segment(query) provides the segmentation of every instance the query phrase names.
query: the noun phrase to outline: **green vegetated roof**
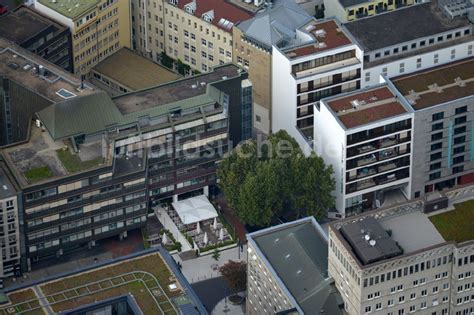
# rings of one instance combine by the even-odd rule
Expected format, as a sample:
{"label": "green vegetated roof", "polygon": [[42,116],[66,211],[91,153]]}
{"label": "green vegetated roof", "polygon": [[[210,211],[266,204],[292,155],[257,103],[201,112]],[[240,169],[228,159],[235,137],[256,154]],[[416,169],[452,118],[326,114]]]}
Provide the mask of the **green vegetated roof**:
{"label": "green vegetated roof", "polygon": [[41,4],[46,6],[51,9],[69,18],[74,19],[79,17],[96,6],[101,1],[97,0],[38,0]]}
{"label": "green vegetated roof", "polygon": [[455,241],[459,243],[467,241],[474,240],[474,200],[468,200],[454,205],[455,209],[429,217],[430,220],[446,241]]}

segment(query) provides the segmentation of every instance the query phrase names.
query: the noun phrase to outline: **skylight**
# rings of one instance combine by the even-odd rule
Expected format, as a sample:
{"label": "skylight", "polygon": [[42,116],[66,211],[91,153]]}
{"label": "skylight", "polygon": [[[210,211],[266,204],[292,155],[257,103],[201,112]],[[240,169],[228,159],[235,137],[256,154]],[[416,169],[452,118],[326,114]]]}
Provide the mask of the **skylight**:
{"label": "skylight", "polygon": [[63,88],[56,92],[56,94],[65,99],[68,99],[76,97],[77,96],[73,93]]}

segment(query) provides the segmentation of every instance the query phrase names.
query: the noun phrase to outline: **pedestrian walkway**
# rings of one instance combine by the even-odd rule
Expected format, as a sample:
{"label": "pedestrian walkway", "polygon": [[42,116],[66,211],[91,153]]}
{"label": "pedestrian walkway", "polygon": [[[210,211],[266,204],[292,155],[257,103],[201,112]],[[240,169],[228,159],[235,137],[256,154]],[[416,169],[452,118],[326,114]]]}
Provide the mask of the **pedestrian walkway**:
{"label": "pedestrian walkway", "polygon": [[34,292],[37,297],[40,304],[43,310],[45,310],[48,315],[53,315],[55,314],[50,306],[48,301],[44,295],[41,289],[36,285],[32,287],[32,288]]}
{"label": "pedestrian walkway", "polygon": [[230,315],[241,315],[245,314],[244,307],[245,309],[245,301],[244,303],[239,305],[235,305],[231,303],[228,301],[228,297],[227,297],[223,299],[214,307],[214,308],[210,314],[213,315],[223,315],[221,314]]}
{"label": "pedestrian walkway", "polygon": [[221,276],[218,268],[226,263],[230,260],[237,261],[247,261],[247,248],[245,244],[242,250],[238,247],[220,251],[220,257],[218,261],[213,258],[212,254],[198,257],[194,259],[184,260],[181,259],[178,254],[173,255],[174,259],[181,264],[183,274],[187,279],[189,283],[193,283]]}

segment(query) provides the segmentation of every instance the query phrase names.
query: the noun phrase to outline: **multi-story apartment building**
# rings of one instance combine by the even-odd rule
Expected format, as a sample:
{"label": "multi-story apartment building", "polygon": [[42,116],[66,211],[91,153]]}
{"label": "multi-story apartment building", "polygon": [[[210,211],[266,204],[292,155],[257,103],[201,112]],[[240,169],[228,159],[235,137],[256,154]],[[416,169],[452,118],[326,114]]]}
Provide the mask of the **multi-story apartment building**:
{"label": "multi-story apartment building", "polygon": [[474,86],[472,82],[474,78],[474,58],[464,60],[430,69],[410,75],[394,78],[391,82],[412,107],[414,112],[413,129],[413,152],[411,186],[411,193],[407,198],[417,198],[429,192],[438,191],[456,186],[474,183],[474,119],[472,114],[474,110]]}
{"label": "multi-story apartment building", "polygon": [[0,242],[1,246],[0,267],[0,278],[11,276],[20,271],[20,231],[19,226],[20,218],[20,214],[18,198],[18,192],[9,180],[6,174],[0,169]]}
{"label": "multi-story apartment building", "polygon": [[7,14],[0,16],[0,36],[5,38],[55,64],[68,71],[72,71],[73,67],[72,56],[71,35],[68,28],[42,15],[28,7],[21,6]]}
{"label": "multi-story apartment building", "polygon": [[[473,129],[473,94],[472,87],[469,83],[472,79],[473,60],[470,58],[449,64],[388,80],[387,84],[380,85],[343,95],[322,100],[320,110],[315,112],[315,151],[323,157],[335,170],[336,190],[336,208],[340,215],[347,216],[355,213],[384,206],[385,198],[387,194],[398,200],[419,198],[432,191],[439,191],[459,185],[474,183]],[[394,191],[401,192],[398,199]]]}
{"label": "multi-story apartment building", "polygon": [[335,17],[342,22],[352,21],[379,14],[390,11],[396,10],[421,2],[417,0],[383,0],[379,1],[355,0],[342,0],[332,1],[324,0],[325,16],[328,17]]}
{"label": "multi-story apartment building", "polygon": [[244,111],[251,107],[251,85],[238,67],[231,65],[217,67],[214,72],[114,98],[87,83],[75,79],[52,65],[17,47],[8,47],[1,52],[0,72],[9,97],[9,109],[22,119],[13,119],[23,131],[0,152],[8,171],[21,191],[24,247],[21,253],[25,269],[33,261],[63,254],[74,249],[95,245],[96,241],[113,236],[126,237],[128,231],[145,225],[149,199],[154,203],[186,197],[186,193],[211,192],[216,182],[215,172],[217,163],[230,146],[229,140],[237,142],[250,135],[251,112]]}
{"label": "multi-story apartment building", "polygon": [[331,164],[335,172],[336,188],[334,193],[336,198],[337,217],[349,216],[363,210],[372,209],[384,205],[385,194],[390,194],[394,191],[401,191],[404,196],[410,196],[411,190],[412,158],[413,119],[412,109],[408,102],[385,86],[380,86],[322,100],[320,104],[320,108],[315,114],[314,125],[315,151],[322,156],[326,163]]}
{"label": "multi-story apartment building", "polygon": [[[358,43],[364,52],[364,62],[361,86],[366,87],[379,84],[381,80],[380,76],[393,77],[418,71],[472,56],[473,46],[473,26],[465,15],[453,18],[444,13],[437,1],[416,5],[388,13],[348,23],[343,26],[354,41]],[[387,28],[387,25],[403,25],[403,27],[393,27]]]}
{"label": "multi-story apartment building", "polygon": [[312,148],[314,133],[314,113],[319,110],[319,103],[322,98],[354,90],[360,88],[360,81],[362,62],[362,52],[357,45],[353,43],[335,20],[327,20],[320,23],[314,20],[296,29],[293,45],[274,46],[272,57],[272,127],[274,131],[284,129],[296,139],[302,147]]}
{"label": "multi-story apartment building", "polygon": [[179,60],[195,71],[204,72],[211,71],[213,67],[232,61],[232,30],[235,24],[251,17],[251,12],[235,4],[231,1],[219,0],[212,1],[202,0],[136,0],[132,2],[133,36],[133,47],[144,55],[156,61],[161,61],[161,53],[165,53],[174,60]]}
{"label": "multi-story apartment building", "polygon": [[297,42],[296,37],[296,30],[300,27],[314,20],[315,19],[293,0],[274,0],[270,6],[266,6],[264,10],[257,12],[254,17],[238,24],[233,28],[233,62],[246,70],[253,85],[253,97],[254,101],[253,108],[254,115],[253,120],[254,127],[260,132],[267,134],[273,130],[272,119],[272,61],[272,57],[274,46],[287,46]]}
{"label": "multi-story apartment building", "polygon": [[[418,314],[456,315],[469,314],[474,311],[474,303],[472,291],[472,281],[474,261],[474,244],[472,239],[465,240],[457,237],[439,223],[435,224],[422,210],[421,201],[389,208],[368,212],[358,216],[333,222],[329,227],[329,275],[333,278],[345,304],[345,310],[350,314],[381,314],[385,315]],[[460,219],[457,208],[443,214],[445,220]],[[470,230],[468,225],[458,227]]]}
{"label": "multi-story apartment building", "polygon": [[327,272],[328,264],[327,256],[328,250],[327,236],[320,226],[313,217],[309,217],[248,234],[247,295],[246,306],[247,314],[329,314],[334,315],[343,314],[341,298]]}
{"label": "multi-story apartment building", "polygon": [[93,0],[81,1],[74,3],[68,0],[38,0],[34,2],[35,10],[63,25],[69,28],[72,38],[73,73],[82,75],[87,74],[90,68],[115,51],[122,47],[131,47],[131,42],[130,5],[129,1],[123,0]]}

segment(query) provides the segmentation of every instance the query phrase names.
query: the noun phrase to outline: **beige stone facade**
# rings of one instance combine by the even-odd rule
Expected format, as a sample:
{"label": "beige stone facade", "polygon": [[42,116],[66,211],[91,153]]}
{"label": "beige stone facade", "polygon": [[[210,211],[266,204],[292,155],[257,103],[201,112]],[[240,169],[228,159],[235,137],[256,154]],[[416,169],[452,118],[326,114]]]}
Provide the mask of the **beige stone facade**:
{"label": "beige stone facade", "polygon": [[237,17],[246,18],[252,16],[248,12],[232,4],[219,0],[211,7],[205,9],[204,5],[209,6],[207,2],[198,1],[185,3],[178,1],[149,0],[145,1],[133,0],[132,5],[134,48],[143,55],[160,62],[160,55],[163,51],[174,60],[179,60],[194,70],[201,72],[211,71],[214,66],[232,62],[232,30],[235,20],[231,21],[221,16],[230,16],[234,13]]}
{"label": "beige stone facade", "polygon": [[272,57],[270,51],[262,47],[260,47],[249,41],[245,40],[242,32],[237,26],[233,30],[233,41],[234,45],[233,52],[233,62],[242,67],[249,73],[249,78],[253,85],[253,124],[256,129],[266,134],[270,133],[271,127],[271,97],[272,99],[271,82]]}
{"label": "beige stone facade", "polygon": [[[78,75],[87,74],[92,67],[105,58],[117,50],[122,47],[130,47],[131,43],[130,10],[129,0],[101,0],[93,1],[89,0],[80,5],[75,5],[65,0],[58,0],[54,2],[45,0],[35,2],[35,9],[62,24],[69,27],[71,31],[72,41],[73,60],[74,68],[73,72]],[[85,8],[80,10],[82,4]]]}

